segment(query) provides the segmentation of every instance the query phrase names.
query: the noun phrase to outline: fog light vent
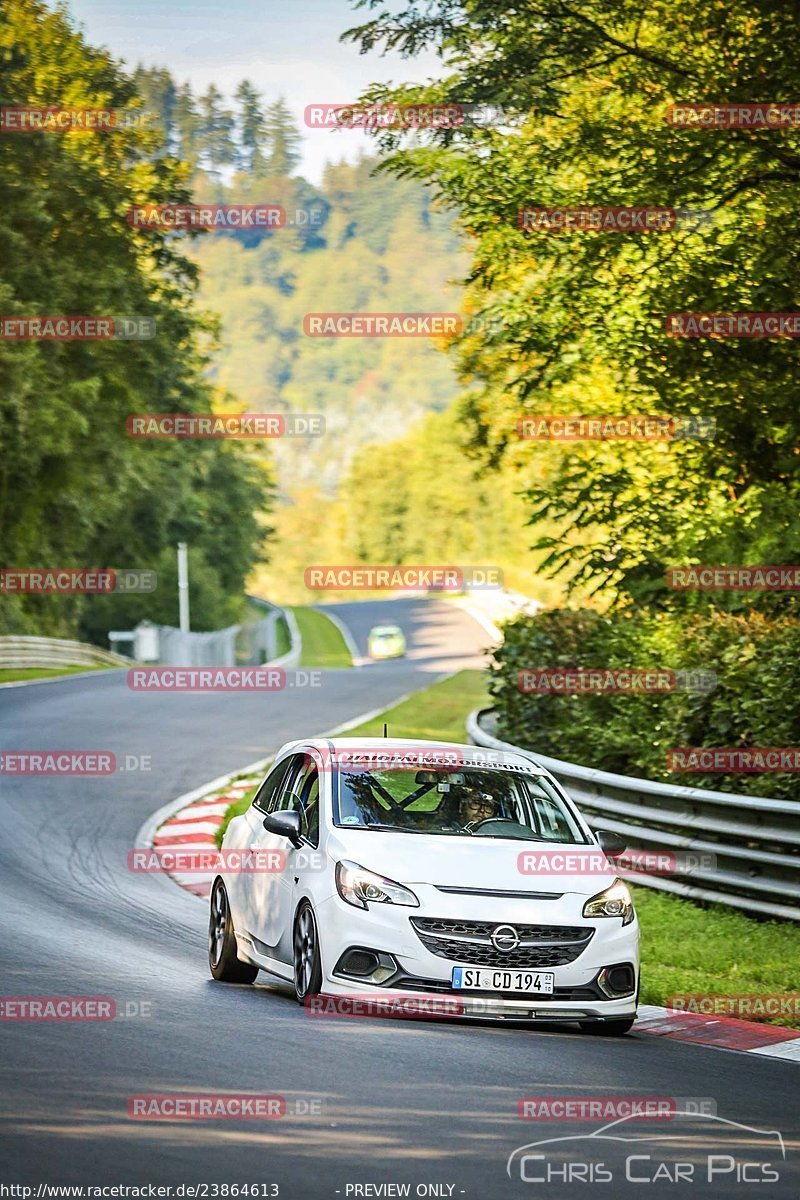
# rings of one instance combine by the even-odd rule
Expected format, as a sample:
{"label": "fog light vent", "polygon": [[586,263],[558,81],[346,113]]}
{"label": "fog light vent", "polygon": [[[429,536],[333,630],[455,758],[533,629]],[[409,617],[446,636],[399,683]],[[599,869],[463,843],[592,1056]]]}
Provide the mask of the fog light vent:
{"label": "fog light vent", "polygon": [[370,976],[380,964],[377,954],[371,951],[363,950],[351,950],[344,956],[339,969],[345,973],[356,976]]}
{"label": "fog light vent", "polygon": [[608,998],[616,998],[632,994],[635,987],[635,973],[632,964],[616,964],[605,968],[600,972],[597,978],[597,984]]}

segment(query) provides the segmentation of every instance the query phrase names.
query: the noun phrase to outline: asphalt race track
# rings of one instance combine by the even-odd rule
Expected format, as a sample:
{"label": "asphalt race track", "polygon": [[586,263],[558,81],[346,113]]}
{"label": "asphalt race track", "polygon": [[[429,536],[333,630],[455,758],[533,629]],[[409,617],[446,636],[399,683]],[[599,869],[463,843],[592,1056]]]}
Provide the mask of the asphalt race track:
{"label": "asphalt race track", "polygon": [[[181,793],[263,756],[291,737],[318,733],[381,706],[459,666],[475,664],[488,635],[465,613],[442,601],[408,600],[336,607],[363,653],[369,627],[379,621],[401,623],[409,639],[408,659],[324,674],[323,685],[278,694],[139,695],[127,689],[124,671],[0,692],[1,749],[110,749],[121,759],[151,755],[153,769],[122,771],[106,779],[1,777],[2,996],[106,996],[132,1015],[107,1022],[0,1022],[3,1091],[0,1154],[8,1184],[277,1184],[282,1200],[409,1194],[472,1198],[595,1196],[797,1196],[800,1129],[797,1068],[793,1063],[633,1034],[622,1041],[592,1037],[557,1028],[366,1019],[313,1019],[279,986],[235,987],[211,982],[206,966],[206,906],[162,876],[130,874],[125,857],[147,815]],[[663,1125],[676,1141],[640,1143],[634,1182],[626,1182],[619,1144],[611,1145],[605,1163],[614,1162],[614,1180],[524,1182],[505,1173],[513,1150],[531,1141],[590,1133],[598,1122],[534,1123],[517,1117],[521,1097],[610,1097],[706,1098],[724,1120],[783,1135],[787,1161],[771,1156],[778,1182],[757,1170],[717,1163],[717,1176],[707,1185],[706,1137],[725,1127],[700,1119]],[[127,1112],[133,1095],[203,1092],[253,1093],[285,1096],[288,1114],[279,1120],[135,1120]],[[675,1181],[640,1182],[662,1162],[697,1168]],[[762,1133],[747,1140],[754,1161],[763,1159]],[[644,1138],[650,1127],[639,1121],[625,1136]],[[410,1191],[381,1189],[409,1183]]]}

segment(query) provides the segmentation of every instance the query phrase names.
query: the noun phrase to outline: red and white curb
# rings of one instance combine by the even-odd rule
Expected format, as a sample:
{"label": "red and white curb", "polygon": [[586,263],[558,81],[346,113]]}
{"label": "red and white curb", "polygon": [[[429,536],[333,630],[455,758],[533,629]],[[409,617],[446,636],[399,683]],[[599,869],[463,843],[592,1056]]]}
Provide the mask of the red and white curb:
{"label": "red and white curb", "polygon": [[[216,848],[216,835],[229,806],[246,794],[252,784],[245,786],[232,786],[221,795],[200,799],[179,810],[161,826],[153,836],[153,848],[159,851],[179,848],[182,854],[194,852],[207,852]],[[204,899],[208,898],[215,872],[166,870],[171,878],[182,887]]]}
{"label": "red and white curb", "polygon": [[677,1040],[780,1058],[800,1063],[800,1029],[796,1030],[754,1021],[684,1012],[658,1006],[640,1005],[634,1031]]}
{"label": "red and white curb", "polygon": [[[270,756],[237,771],[212,781],[174,800],[151,815],[139,831],[135,840],[135,849],[163,853],[171,849],[179,850],[184,854],[208,852],[216,849],[216,835],[230,805],[242,797],[255,785],[260,782],[272,760]],[[215,871],[175,871],[164,868],[164,873],[185,890],[203,899],[208,898]]]}

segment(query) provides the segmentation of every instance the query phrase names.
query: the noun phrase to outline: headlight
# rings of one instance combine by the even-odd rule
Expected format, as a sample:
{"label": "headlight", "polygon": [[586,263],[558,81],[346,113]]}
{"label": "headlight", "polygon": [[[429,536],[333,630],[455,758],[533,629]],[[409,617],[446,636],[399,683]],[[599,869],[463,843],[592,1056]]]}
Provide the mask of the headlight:
{"label": "headlight", "polygon": [[621,880],[617,879],[611,886],[601,893],[587,901],[583,909],[583,917],[621,917],[623,927],[633,921],[635,913],[629,889]]}
{"label": "headlight", "polygon": [[412,891],[402,885],[368,870],[353,862],[344,860],[336,864],[336,884],[339,895],[348,903],[363,909],[368,909],[368,903],[388,903],[412,907],[419,907],[419,901]]}

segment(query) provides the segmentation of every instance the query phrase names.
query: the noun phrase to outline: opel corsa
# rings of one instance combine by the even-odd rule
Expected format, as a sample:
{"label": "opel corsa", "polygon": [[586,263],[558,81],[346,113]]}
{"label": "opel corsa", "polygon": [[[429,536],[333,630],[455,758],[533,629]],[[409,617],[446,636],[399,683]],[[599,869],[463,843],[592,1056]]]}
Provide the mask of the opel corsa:
{"label": "opel corsa", "polygon": [[318,739],[284,745],[247,810],[230,822],[222,844],[221,869],[213,883],[210,900],[209,962],[215,980],[252,984],[260,969],[291,984],[300,1003],[315,995],[382,996],[430,1002],[432,997],[458,997],[457,1012],[465,1016],[577,1022],[583,1031],[623,1035],[635,1021],[639,981],[639,927],[629,891],[612,864],[626,847],[615,834],[591,829],[553,776],[527,755],[453,744],[373,739]]}

